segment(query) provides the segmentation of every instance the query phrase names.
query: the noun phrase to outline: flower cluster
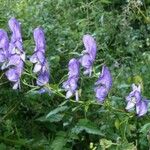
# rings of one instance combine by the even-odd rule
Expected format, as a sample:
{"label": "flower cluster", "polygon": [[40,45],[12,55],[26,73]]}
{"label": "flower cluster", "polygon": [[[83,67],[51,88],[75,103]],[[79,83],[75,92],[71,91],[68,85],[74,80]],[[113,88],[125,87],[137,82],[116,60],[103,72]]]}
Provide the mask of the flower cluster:
{"label": "flower cluster", "polygon": [[96,51],[97,47],[96,46],[96,42],[92,36],[87,34],[88,35],[84,35],[83,37],[83,41],[85,48],[84,52],[83,50],[83,55],[80,59],[81,66],[82,65],[85,69],[84,74],[87,75],[91,76],[92,70],[92,66],[96,56]]}
{"label": "flower cluster", "polygon": [[108,68],[109,67],[103,66],[102,68],[102,72],[99,78],[95,84],[96,85],[95,89],[96,95],[96,99],[97,97],[98,101],[103,102],[108,94],[110,89],[111,89],[112,85],[112,77],[110,72]]}
{"label": "flower cluster", "polygon": [[34,52],[34,54],[30,57],[30,61],[35,64],[33,71],[33,72],[38,74],[37,82],[36,82],[38,86],[43,86],[49,82],[49,75],[50,77],[49,72],[48,65],[47,61],[45,57],[45,49],[46,45],[44,33],[42,28],[37,28],[34,30],[34,34],[35,46],[36,44]]}
{"label": "flower cluster", "polygon": [[[21,32],[21,28],[20,24],[15,18],[11,18],[8,24],[12,34],[10,43],[8,37],[6,30],[0,29],[0,60],[1,70],[6,70],[5,74],[8,79],[13,85],[13,89],[17,89],[20,88],[20,79],[23,72],[24,65],[25,59],[25,53],[23,49],[23,45]],[[79,100],[78,85],[79,76],[80,72],[80,63],[84,70],[84,74],[91,76],[93,64],[95,60],[96,56],[97,47],[96,42],[92,36],[87,34],[83,36],[83,41],[85,49],[81,58],[77,59],[73,58],[69,61],[68,68],[69,72],[68,73],[68,79],[63,83],[63,87],[66,92],[66,100],[75,95],[77,101]],[[36,83],[40,88],[39,93],[49,92],[49,91],[46,85],[49,81],[50,76],[48,63],[45,56],[46,44],[43,28],[38,27],[34,31],[34,37],[35,45],[34,54],[30,57],[30,61],[34,64],[33,72],[37,74],[37,78]],[[136,109],[136,113],[138,116],[142,116],[147,113],[148,109],[148,103],[149,101],[142,97],[141,91],[141,87],[134,84],[132,86],[132,90],[126,98],[127,103],[126,110],[130,111],[134,106]],[[112,76],[109,68],[104,65],[102,68],[102,72],[100,75],[98,80],[96,81],[94,91],[95,91],[97,100],[102,103],[106,98],[112,86]]]}
{"label": "flower cluster", "polygon": [[[20,88],[20,79],[23,72],[24,65],[25,59],[25,53],[23,49],[23,45],[21,33],[21,28],[20,24],[15,18],[11,18],[8,23],[9,25],[10,31],[11,29],[12,34],[10,42],[9,41],[7,34],[3,29],[0,29],[0,58],[1,70],[6,70],[5,74],[9,81],[11,81],[13,85],[13,89],[17,89]],[[30,61],[35,64],[33,71],[33,72],[38,74],[37,83],[38,86],[42,86],[49,82],[49,73],[48,64],[45,57],[45,39],[43,30],[40,28],[36,28],[34,31],[34,37],[35,43],[36,45],[34,54],[31,56]]]}
{"label": "flower cluster", "polygon": [[142,96],[141,92],[141,88],[140,84],[139,86],[137,86],[134,84],[132,84],[132,90],[126,98],[127,104],[126,108],[128,111],[133,108],[136,107],[136,113],[138,116],[142,116],[147,113],[148,107],[148,100],[144,99]]}
{"label": "flower cluster", "polygon": [[[85,69],[84,74],[89,74],[87,75],[91,76],[93,62],[94,62],[96,55],[96,43],[94,39],[91,35],[84,35],[83,38],[83,42],[86,50],[82,52],[85,54],[79,59],[79,61],[75,59],[74,58],[70,60],[69,65],[69,76],[67,81],[63,83],[63,88],[67,91],[66,96],[67,99],[71,97],[71,96],[75,94],[76,96],[76,100],[78,100],[77,84],[79,76],[79,62]],[[95,83],[96,87],[95,86],[96,98],[99,100],[97,101],[103,102],[108,94],[110,89],[111,89],[112,83],[112,77],[110,72],[108,68],[109,67],[103,66],[102,73],[97,82]]]}
{"label": "flower cluster", "polygon": [[[7,72],[6,70],[5,74],[9,81],[11,81],[13,85],[13,89],[17,89],[20,88],[20,81],[21,75],[23,71],[24,64],[25,58],[25,54],[23,50],[22,42],[21,29],[20,24],[15,18],[11,18],[8,23],[9,25],[9,27],[12,32],[11,40],[9,44],[8,44],[7,35],[5,32],[5,50],[2,50],[6,52],[4,53],[5,59],[3,59],[3,64],[1,68],[3,71],[3,69],[7,69]],[[8,46],[9,45],[9,48]]]}
{"label": "flower cluster", "polygon": [[78,102],[78,97],[77,84],[79,77],[79,63],[77,59],[73,58],[69,61],[68,68],[69,71],[68,76],[68,80],[63,83],[63,88],[67,91],[66,95],[66,99],[67,99],[74,95],[75,93],[76,99]]}

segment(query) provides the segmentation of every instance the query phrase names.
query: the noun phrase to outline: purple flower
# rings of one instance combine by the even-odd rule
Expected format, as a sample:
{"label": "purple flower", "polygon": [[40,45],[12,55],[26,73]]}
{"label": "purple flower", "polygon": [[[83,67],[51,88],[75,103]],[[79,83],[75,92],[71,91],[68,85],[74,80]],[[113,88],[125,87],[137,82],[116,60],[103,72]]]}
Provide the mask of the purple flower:
{"label": "purple flower", "polygon": [[48,64],[45,57],[45,50],[46,46],[44,45],[46,45],[44,33],[42,28],[37,28],[34,30],[34,34],[35,46],[36,44],[35,48],[34,53],[30,58],[30,61],[35,64],[34,67],[33,72],[38,74],[37,82],[36,82],[38,86],[43,86],[49,82],[50,75],[49,74]]}
{"label": "purple flower", "polygon": [[96,85],[95,89],[96,95],[96,99],[97,97],[98,101],[103,102],[108,94],[112,86],[112,77],[110,72],[108,68],[109,67],[103,66],[102,68],[102,72],[99,78],[96,82],[95,85]]}
{"label": "purple flower", "polygon": [[139,101],[136,105],[136,113],[139,115],[137,116],[142,116],[147,113],[148,109],[148,100],[143,100]]}
{"label": "purple flower", "polygon": [[5,74],[9,81],[11,81],[13,84],[13,89],[17,89],[20,88],[20,78],[23,71],[23,65],[24,67],[23,61],[19,61],[21,62],[16,66],[14,66],[8,69]]}
{"label": "purple flower", "polygon": [[9,41],[8,36],[6,31],[2,29],[0,29],[0,63],[4,63],[7,59],[8,55]]}
{"label": "purple flower", "polygon": [[22,42],[21,27],[21,23],[16,20],[15,18],[11,18],[8,23],[9,25],[9,27],[12,32],[11,40],[10,45],[10,54],[16,54],[16,53],[20,54],[24,54]]}
{"label": "purple flower", "polygon": [[20,23],[14,18],[11,18],[8,23],[9,25],[9,27],[12,32],[11,40],[9,44],[9,46],[7,58],[7,63],[5,63],[2,67],[3,69],[7,69],[6,73],[5,73],[7,78],[13,83],[13,89],[21,88],[20,87],[20,81],[21,75],[23,71],[24,64],[25,58],[25,54],[23,50],[22,42],[21,29]]}
{"label": "purple flower", "polygon": [[96,55],[96,51],[97,47],[96,46],[96,42],[92,36],[90,35],[84,35],[83,37],[83,41],[85,48],[84,52],[83,50],[83,55],[80,59],[81,66],[82,65],[85,69],[84,73],[85,75],[89,74],[87,75],[91,76],[92,70],[92,66],[94,62]]}
{"label": "purple flower", "polygon": [[75,95],[76,97],[77,102],[78,100],[78,93],[77,89],[78,85],[79,73],[79,61],[74,58],[69,61],[68,70],[69,70],[68,75],[68,80],[63,83],[63,87],[65,90],[66,91],[67,91],[66,95],[66,99],[68,99],[72,96]]}
{"label": "purple flower", "polygon": [[127,103],[126,110],[128,110],[128,111],[133,108],[136,107],[136,112],[138,116],[142,116],[147,113],[148,105],[148,100],[143,99],[141,92],[141,88],[140,84],[139,86],[137,86],[134,84],[132,84],[132,90],[126,98]]}

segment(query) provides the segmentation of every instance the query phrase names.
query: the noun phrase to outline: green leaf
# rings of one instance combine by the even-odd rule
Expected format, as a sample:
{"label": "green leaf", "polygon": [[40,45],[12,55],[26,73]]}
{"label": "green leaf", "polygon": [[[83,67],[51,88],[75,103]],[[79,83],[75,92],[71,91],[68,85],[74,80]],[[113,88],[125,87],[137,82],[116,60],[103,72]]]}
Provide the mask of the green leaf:
{"label": "green leaf", "polygon": [[136,146],[132,143],[130,143],[124,142],[126,143],[122,143],[119,147],[120,149],[127,150],[137,150]]}
{"label": "green leaf", "polygon": [[62,106],[60,107],[59,107],[49,112],[46,116],[46,118],[47,118],[60,112],[62,112],[68,109],[68,107],[66,106]]}
{"label": "green leaf", "polygon": [[51,148],[53,150],[62,150],[65,148],[63,148],[66,144],[67,142],[66,133],[62,131],[58,132],[58,133],[52,143]]}
{"label": "green leaf", "polygon": [[5,144],[1,143],[0,144],[0,150],[6,150],[7,148]]}
{"label": "green leaf", "polygon": [[72,129],[72,132],[78,134],[82,132],[82,131],[86,131],[87,133],[92,134],[103,136],[105,135],[102,133],[101,132],[95,124],[89,120],[85,119],[80,119],[76,126]]}
{"label": "green leaf", "polygon": [[45,116],[43,116],[37,119],[39,121],[44,122],[48,122],[46,121],[51,122],[58,122],[62,120],[64,116],[65,115],[61,113],[68,109],[68,107],[66,106],[61,106],[51,111]]}
{"label": "green leaf", "polygon": [[102,148],[102,149],[106,149],[112,146],[112,144],[113,144],[111,140],[103,139],[100,140],[100,144]]}
{"label": "green leaf", "polygon": [[115,122],[115,126],[118,130],[120,126],[120,122],[119,119],[116,119]]}
{"label": "green leaf", "polygon": [[63,114],[55,114],[57,115],[53,115],[47,118],[45,116],[43,117],[38,118],[37,121],[46,122],[58,122],[62,120],[64,116]]}
{"label": "green leaf", "polygon": [[145,124],[141,129],[140,132],[144,133],[145,135],[150,129],[150,123]]}

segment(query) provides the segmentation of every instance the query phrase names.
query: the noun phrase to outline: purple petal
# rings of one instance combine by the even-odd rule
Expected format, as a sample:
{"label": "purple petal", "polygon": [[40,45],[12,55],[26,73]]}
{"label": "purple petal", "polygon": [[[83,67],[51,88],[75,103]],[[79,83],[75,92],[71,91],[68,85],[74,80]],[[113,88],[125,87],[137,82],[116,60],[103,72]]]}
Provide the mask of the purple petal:
{"label": "purple petal", "polygon": [[68,90],[70,91],[67,91],[66,95],[66,99],[68,99],[73,95],[72,91]]}
{"label": "purple petal", "polygon": [[19,51],[19,53],[23,52],[22,39],[21,32],[21,28],[20,24],[15,18],[11,18],[8,23],[10,28],[12,32],[11,42],[10,43],[9,52],[12,54],[14,54],[15,51],[15,54],[17,50],[18,52],[17,51],[17,55]]}
{"label": "purple petal", "polygon": [[0,53],[0,63],[4,62],[6,58],[5,57],[5,56],[1,50]]}
{"label": "purple petal", "polygon": [[21,60],[19,55],[12,55],[9,59],[8,66],[12,66],[11,65],[17,66],[20,62]]}
{"label": "purple petal", "polygon": [[112,77],[110,72],[108,68],[109,67],[103,66],[102,69],[102,73],[99,78],[97,82],[96,81],[95,85],[100,85],[98,84],[104,85],[109,91],[112,85]]}
{"label": "purple petal", "polygon": [[92,36],[87,34],[88,35],[84,35],[83,38],[83,42],[86,50],[90,56],[93,61],[95,60],[96,54],[96,48],[97,50],[96,46],[96,42]]}
{"label": "purple petal", "polygon": [[10,68],[7,72],[6,70],[6,73],[5,73],[8,79],[9,80],[13,82],[17,82],[19,79],[19,75],[16,69],[11,68],[11,70]]}
{"label": "purple petal", "polygon": [[146,114],[148,110],[148,103],[146,101],[143,100],[139,101],[136,105],[136,113],[139,115],[137,116],[142,116]]}
{"label": "purple petal", "polygon": [[42,66],[40,63],[36,63],[33,70],[34,73],[37,73],[41,70]]}
{"label": "purple petal", "polygon": [[38,59],[36,53],[34,53],[30,58],[30,62],[35,63],[39,62],[38,61]]}
{"label": "purple petal", "polygon": [[38,61],[42,63],[45,61],[45,57],[43,52],[39,51],[36,52],[38,53],[36,53]]}
{"label": "purple petal", "polygon": [[140,88],[135,86],[136,85],[132,85],[133,92],[132,90],[126,98],[126,101],[130,101],[134,98],[135,99],[135,103],[139,103],[137,102],[141,101],[142,97]]}
{"label": "purple petal", "polygon": [[78,60],[77,60],[74,58],[70,60],[69,63],[68,67],[69,69],[69,74],[68,72],[69,76],[69,77],[76,76],[80,75],[79,74],[79,64]]}
{"label": "purple petal", "polygon": [[86,54],[85,56],[84,54],[80,60],[81,65],[86,68],[88,69],[89,68],[92,66],[92,62],[90,56]]}
{"label": "purple petal", "polygon": [[44,63],[46,60],[43,52],[39,51],[36,52],[30,57],[30,61],[33,63],[38,63],[36,62]]}
{"label": "purple petal", "polygon": [[71,78],[69,82],[70,89],[71,91],[75,91],[77,88],[77,80],[79,79],[75,78]]}
{"label": "purple petal", "polygon": [[103,86],[95,88],[96,96],[96,98],[99,100],[97,101],[103,102],[108,94],[108,90]]}
{"label": "purple petal", "polygon": [[1,48],[5,51],[8,51],[9,43],[9,41],[8,36],[6,31],[2,29],[0,29],[0,50]]}
{"label": "purple petal", "polygon": [[91,76],[92,72],[92,67],[86,69],[85,70],[83,73],[85,75],[89,75],[89,78]]}
{"label": "purple petal", "polygon": [[69,80],[66,81],[62,83],[64,84],[62,86],[66,91],[69,90],[70,86],[69,84]]}
{"label": "purple petal", "polygon": [[63,88],[65,88],[65,90],[71,90],[72,92],[76,92],[75,91],[77,88],[77,84],[78,78],[72,77],[73,78],[69,78],[66,82],[63,83]]}
{"label": "purple petal", "polygon": [[135,99],[133,97],[133,100],[128,101],[127,105],[125,109],[128,110],[132,109],[135,105],[136,103]]}
{"label": "purple petal", "polygon": [[38,91],[39,95],[40,94],[48,93],[50,97],[51,93],[51,92],[48,88],[44,87],[39,90]]}
{"label": "purple petal", "polygon": [[11,18],[8,23],[9,25],[9,27],[13,33],[14,38],[13,36],[13,38],[21,40],[19,39],[22,39],[21,36],[21,29],[20,24],[15,18]]}
{"label": "purple petal", "polygon": [[42,86],[48,83],[49,81],[49,74],[46,70],[45,72],[41,72],[38,77],[37,80],[37,85]]}
{"label": "purple petal", "polygon": [[34,38],[36,45],[36,50],[41,50],[39,51],[45,52],[45,42],[46,44],[45,39],[44,32],[42,28],[36,28],[34,31]]}

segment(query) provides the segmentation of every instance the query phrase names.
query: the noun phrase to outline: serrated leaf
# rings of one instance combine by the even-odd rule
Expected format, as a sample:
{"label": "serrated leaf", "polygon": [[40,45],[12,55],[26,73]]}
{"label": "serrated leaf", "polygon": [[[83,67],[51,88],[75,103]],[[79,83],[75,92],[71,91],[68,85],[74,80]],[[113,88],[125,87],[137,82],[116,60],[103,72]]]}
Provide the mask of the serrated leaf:
{"label": "serrated leaf", "polygon": [[96,125],[92,122],[86,119],[80,119],[76,126],[72,129],[72,132],[78,134],[82,132],[83,131],[88,132],[86,133],[93,134],[103,136],[105,135],[102,133],[101,132]]}

